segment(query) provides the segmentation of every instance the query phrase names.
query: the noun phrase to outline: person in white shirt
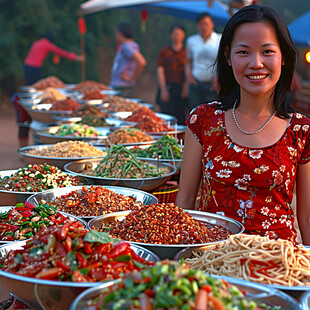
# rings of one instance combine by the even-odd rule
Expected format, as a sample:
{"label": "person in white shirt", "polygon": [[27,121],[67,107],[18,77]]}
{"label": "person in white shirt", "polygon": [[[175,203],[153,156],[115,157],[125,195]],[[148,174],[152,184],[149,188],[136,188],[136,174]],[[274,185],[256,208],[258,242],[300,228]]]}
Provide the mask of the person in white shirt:
{"label": "person in white shirt", "polygon": [[199,33],[188,37],[186,44],[186,52],[187,58],[186,69],[186,81],[189,86],[189,107],[193,108],[198,105],[207,101],[211,101],[217,99],[217,95],[215,88],[216,83],[215,78],[214,64],[216,57],[221,36],[214,31],[214,24],[211,16],[207,13],[202,13],[198,15],[196,20]]}

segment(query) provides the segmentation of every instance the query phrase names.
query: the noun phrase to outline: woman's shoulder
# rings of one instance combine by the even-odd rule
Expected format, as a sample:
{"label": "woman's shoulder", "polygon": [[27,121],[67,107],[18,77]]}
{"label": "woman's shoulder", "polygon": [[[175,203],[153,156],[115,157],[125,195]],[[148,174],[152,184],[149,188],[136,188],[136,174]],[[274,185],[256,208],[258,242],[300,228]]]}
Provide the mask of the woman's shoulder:
{"label": "woman's shoulder", "polygon": [[[190,114],[203,114],[207,112],[208,113],[214,114],[216,110],[217,111],[222,111],[221,107],[221,103],[218,101],[211,101],[213,102],[204,103],[198,106],[191,110]],[[216,114],[218,114],[217,112]]]}
{"label": "woman's shoulder", "polygon": [[205,124],[209,124],[214,123],[211,121],[215,118],[218,119],[218,117],[224,112],[222,111],[220,102],[216,101],[212,101],[214,102],[210,102],[202,104],[196,107],[190,112],[190,116],[188,120],[190,124],[196,123],[197,119],[199,121],[200,125]]}
{"label": "woman's shoulder", "polygon": [[301,113],[296,111],[295,113],[294,111],[293,118],[293,122],[294,126],[296,123],[296,125],[300,124],[305,125],[310,125],[310,118],[305,115]]}

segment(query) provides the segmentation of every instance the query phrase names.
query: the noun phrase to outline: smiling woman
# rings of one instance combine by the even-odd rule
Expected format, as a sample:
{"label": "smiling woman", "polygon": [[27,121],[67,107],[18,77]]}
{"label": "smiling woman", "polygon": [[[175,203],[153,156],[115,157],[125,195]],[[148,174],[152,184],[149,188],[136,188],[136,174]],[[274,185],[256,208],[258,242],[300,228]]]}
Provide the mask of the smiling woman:
{"label": "smiling woman", "polygon": [[[251,234],[257,234],[296,241],[296,233],[293,222],[297,218],[304,244],[310,244],[310,234],[307,226],[310,222],[310,195],[306,185],[310,183],[310,149],[309,136],[310,120],[295,111],[289,106],[286,97],[290,90],[296,57],[296,49],[291,39],[286,25],[281,16],[271,8],[256,5],[252,5],[242,9],[233,16],[227,24],[222,35],[217,58],[217,69],[220,100],[201,105],[192,111],[187,121],[188,128],[186,135],[180,186],[176,202],[181,207],[190,209],[194,207],[199,184],[202,179],[201,197],[198,209],[231,217],[243,223],[247,232]],[[297,185],[297,215],[291,209],[294,185]]]}

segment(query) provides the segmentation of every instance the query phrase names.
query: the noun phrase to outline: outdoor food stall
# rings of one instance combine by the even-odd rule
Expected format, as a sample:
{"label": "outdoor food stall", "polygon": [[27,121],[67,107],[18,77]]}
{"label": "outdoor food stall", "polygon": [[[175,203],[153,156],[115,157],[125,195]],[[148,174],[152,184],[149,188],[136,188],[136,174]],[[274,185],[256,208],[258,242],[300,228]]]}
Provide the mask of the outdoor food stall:
{"label": "outdoor food stall", "polygon": [[20,103],[29,113],[34,121],[40,123],[39,129],[33,129],[33,134],[40,143],[18,149],[25,163],[22,169],[0,171],[0,244],[0,283],[5,286],[15,299],[30,309],[148,309],[206,309],[308,309],[310,286],[310,249],[291,242],[244,234],[243,224],[224,216],[200,211],[184,210],[174,204],[182,161],[185,127],[177,124],[175,117],[155,112],[153,106],[123,97],[105,85],[92,81],[85,81],[75,85],[68,85],[53,76],[38,82],[31,87],[22,87],[19,93]]}

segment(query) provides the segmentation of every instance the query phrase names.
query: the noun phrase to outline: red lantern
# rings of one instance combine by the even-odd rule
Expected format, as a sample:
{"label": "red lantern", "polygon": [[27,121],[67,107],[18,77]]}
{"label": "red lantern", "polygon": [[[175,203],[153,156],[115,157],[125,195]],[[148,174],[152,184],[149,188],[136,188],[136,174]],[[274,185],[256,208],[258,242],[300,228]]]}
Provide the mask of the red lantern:
{"label": "red lantern", "polygon": [[79,33],[81,34],[85,34],[86,32],[86,25],[85,21],[83,17],[80,17],[78,20]]}
{"label": "red lantern", "polygon": [[146,10],[142,10],[141,13],[141,32],[143,32],[144,33],[146,29],[146,22],[148,18],[148,12]]}

